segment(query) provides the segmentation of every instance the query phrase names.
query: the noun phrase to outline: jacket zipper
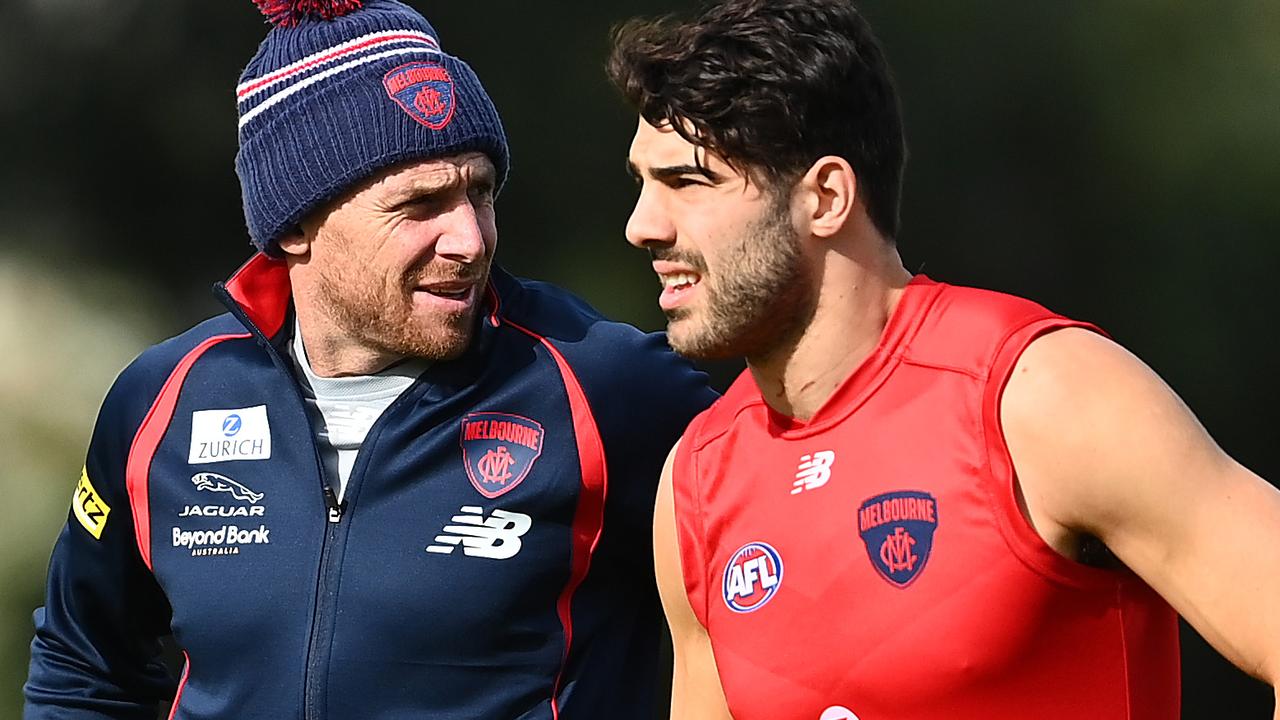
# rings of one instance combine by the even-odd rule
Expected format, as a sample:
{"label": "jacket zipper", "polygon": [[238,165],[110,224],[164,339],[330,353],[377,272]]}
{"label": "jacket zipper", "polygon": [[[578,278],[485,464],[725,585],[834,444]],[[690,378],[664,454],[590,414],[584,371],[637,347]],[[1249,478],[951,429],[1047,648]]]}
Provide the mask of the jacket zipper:
{"label": "jacket zipper", "polygon": [[[319,720],[323,717],[322,706],[324,682],[328,661],[328,646],[332,641],[332,619],[331,577],[334,573],[333,546],[339,544],[338,533],[348,528],[341,525],[349,504],[345,501],[339,502],[327,479],[317,443],[312,429],[311,440],[316,471],[319,478],[326,509],[326,527],[323,535],[310,634],[304,668],[303,687],[303,720]],[[298,401],[298,408],[311,428],[311,419],[300,387],[291,369],[271,342],[247,316],[222,283],[215,285],[215,293],[230,310],[259,340],[278,369],[286,375]],[[351,494],[362,478],[367,464],[368,450],[375,444],[387,418],[402,404],[417,396],[426,383],[421,376],[387,407],[370,429],[358,453],[347,484],[347,490]]]}
{"label": "jacket zipper", "polygon": [[[303,688],[303,720],[313,720],[321,715],[318,705],[323,671],[317,658],[321,632],[324,625],[320,620],[328,615],[324,610],[331,561],[330,550],[345,510],[346,503],[339,503],[327,480],[313,430],[310,434],[316,474],[319,479],[326,509],[326,522],[322,540],[310,635],[304,665]],[[291,369],[271,342],[248,316],[227,290],[224,283],[216,283],[214,293],[236,318],[255,335],[278,370],[286,376],[298,402],[298,410],[311,428],[311,421],[301,389]]]}
{"label": "jacket zipper", "polygon": [[[316,602],[307,657],[307,671],[304,680],[304,720],[322,720],[324,678],[327,670],[334,629],[334,607],[333,580],[342,563],[341,557],[345,555],[345,537],[351,523],[342,524],[343,519],[355,509],[345,500],[339,503],[333,490],[325,480],[322,472],[322,482],[327,511],[328,526],[321,552],[321,564],[317,587]],[[387,407],[369,430],[356,458],[347,482],[347,495],[354,498],[363,479],[371,451],[387,421],[402,404],[419,395],[419,389],[426,383],[420,377]],[[334,561],[335,545],[340,551],[338,561]]]}
{"label": "jacket zipper", "polygon": [[331,550],[336,541],[336,536],[344,511],[344,504],[339,503],[334,493],[321,472],[321,479],[327,512],[327,523],[322,541],[320,561],[310,635],[304,672],[304,720],[314,720],[322,716],[321,705],[323,694],[323,679],[326,669],[328,653],[321,650],[323,644],[330,642],[332,634],[328,627],[330,618],[329,577],[332,571]]}

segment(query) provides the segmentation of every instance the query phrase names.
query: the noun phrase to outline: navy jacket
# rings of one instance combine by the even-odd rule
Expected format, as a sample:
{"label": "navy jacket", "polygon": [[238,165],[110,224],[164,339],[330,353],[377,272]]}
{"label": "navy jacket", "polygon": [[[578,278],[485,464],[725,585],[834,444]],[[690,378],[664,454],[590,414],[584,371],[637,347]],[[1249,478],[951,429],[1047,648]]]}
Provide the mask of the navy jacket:
{"label": "navy jacket", "polygon": [[[121,374],[103,404],[70,516],[53,553],[45,608],[37,611],[24,718],[150,718],[176,693],[175,718],[421,719],[456,720],[652,718],[660,619],[651,567],[650,526],[655,484],[666,453],[691,418],[715,399],[703,376],[668,350],[663,337],[605,320],[581,301],[557,288],[493,271],[480,330],[463,358],[435,364],[374,424],[358,456],[341,507],[326,486],[306,410],[284,346],[292,324],[285,266],[259,254],[217,291],[231,310],[145,352]],[[187,661],[177,688],[157,658],[159,638],[171,632]]]}

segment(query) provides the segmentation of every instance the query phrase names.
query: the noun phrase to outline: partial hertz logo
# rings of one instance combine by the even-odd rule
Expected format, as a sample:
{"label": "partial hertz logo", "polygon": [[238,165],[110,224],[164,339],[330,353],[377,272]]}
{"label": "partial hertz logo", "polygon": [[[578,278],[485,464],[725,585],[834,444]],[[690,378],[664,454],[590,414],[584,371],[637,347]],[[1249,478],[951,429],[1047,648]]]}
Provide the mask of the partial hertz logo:
{"label": "partial hertz logo", "polygon": [[544,433],[542,426],[536,421],[517,415],[493,412],[468,413],[462,420],[461,441],[464,463],[468,477],[475,488],[487,498],[495,498],[512,490],[523,481],[542,452]]}
{"label": "partial hertz logo", "polygon": [[758,610],[771,600],[778,590],[783,578],[783,564],[780,554],[771,546],[762,542],[751,542],[743,546],[732,555],[725,567],[722,585],[723,597],[728,607],[735,612],[746,613]]}
{"label": "partial hertz logo", "polygon": [[259,517],[264,515],[265,508],[257,505],[263,498],[265,494],[255,492],[244,485],[225,476],[209,472],[193,474],[191,481],[198,491],[216,493],[226,493],[235,499],[250,503],[252,506],[186,505],[178,517]]}
{"label": "partial hertz logo", "polygon": [[74,515],[81,525],[96,539],[100,540],[111,509],[103,500],[91,483],[87,473],[87,467],[83,469],[74,494],[72,506]]}
{"label": "partial hertz logo", "polygon": [[803,456],[800,462],[791,494],[795,495],[807,490],[812,490],[824,486],[829,480],[831,476],[831,467],[835,460],[835,452],[827,450]]}
{"label": "partial hertz logo", "polygon": [[876,496],[865,501],[858,511],[858,527],[872,565],[883,578],[899,588],[905,588],[917,579],[930,557],[938,521],[937,501],[931,494],[921,491],[896,491]]}
{"label": "partial hertz logo", "polygon": [[453,516],[449,525],[445,525],[441,534],[435,537],[435,544],[426,548],[428,553],[451,554],[459,544],[463,546],[464,555],[494,559],[507,559],[516,555],[522,548],[521,537],[533,526],[531,517],[524,514],[495,509],[489,517],[485,519],[483,508],[475,506],[465,506],[459,509],[462,514]]}
{"label": "partial hertz logo", "polygon": [[265,404],[251,408],[195,411],[192,415],[192,428],[188,464],[205,464],[238,460],[265,460],[271,457],[271,437]]}
{"label": "partial hertz logo", "polygon": [[240,546],[248,545],[269,544],[269,530],[264,524],[255,529],[243,529],[233,525],[225,525],[216,530],[205,530],[185,531],[177,527],[172,528],[172,547],[184,547],[190,550],[191,556],[240,555]]}

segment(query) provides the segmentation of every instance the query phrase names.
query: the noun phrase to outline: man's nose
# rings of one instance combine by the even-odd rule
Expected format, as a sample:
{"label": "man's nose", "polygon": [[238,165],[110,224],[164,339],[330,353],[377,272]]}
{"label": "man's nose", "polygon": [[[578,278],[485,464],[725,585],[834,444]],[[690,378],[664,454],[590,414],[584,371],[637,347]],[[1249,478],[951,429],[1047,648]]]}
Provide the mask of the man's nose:
{"label": "man's nose", "polygon": [[487,251],[484,232],[481,228],[480,220],[473,205],[465,200],[455,204],[437,219],[444,225],[436,243],[435,252],[437,256],[447,258],[463,264],[471,264],[483,258]]}
{"label": "man's nose", "polygon": [[653,244],[670,244],[675,242],[675,228],[669,217],[656,197],[655,191],[647,184],[642,186],[641,191],[625,228],[627,242],[638,248],[646,248]]}

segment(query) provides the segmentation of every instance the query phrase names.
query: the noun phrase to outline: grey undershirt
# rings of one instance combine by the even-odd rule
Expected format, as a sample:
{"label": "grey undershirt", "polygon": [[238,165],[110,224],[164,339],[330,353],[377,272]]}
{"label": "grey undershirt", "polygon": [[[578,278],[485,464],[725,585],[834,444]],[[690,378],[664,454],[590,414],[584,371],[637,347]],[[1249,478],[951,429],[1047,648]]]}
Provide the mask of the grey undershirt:
{"label": "grey undershirt", "polygon": [[424,359],[407,359],[373,375],[326,378],[317,376],[310,366],[303,343],[299,324],[295,318],[293,337],[288,344],[288,351],[298,372],[307,409],[313,425],[327,481],[341,502],[359,451],[370,429],[382,414],[431,364]]}

